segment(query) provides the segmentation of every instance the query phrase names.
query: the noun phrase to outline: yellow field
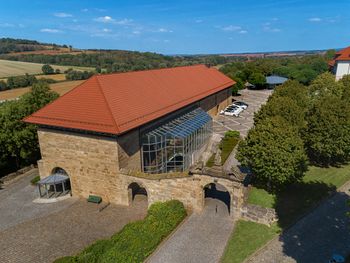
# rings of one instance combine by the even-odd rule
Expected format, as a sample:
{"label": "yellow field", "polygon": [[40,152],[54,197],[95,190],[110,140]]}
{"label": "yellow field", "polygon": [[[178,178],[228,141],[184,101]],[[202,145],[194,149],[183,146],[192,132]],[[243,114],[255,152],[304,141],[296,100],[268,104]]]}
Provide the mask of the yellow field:
{"label": "yellow field", "polygon": [[49,75],[37,75],[35,76],[37,80],[38,79],[47,78],[52,79],[56,81],[64,81],[66,80],[65,75],[66,74],[53,74]]}
{"label": "yellow field", "polygon": [[[27,73],[31,75],[40,74],[42,73],[42,68],[43,64],[35,63],[24,62],[14,61],[4,60],[0,60],[0,78],[5,78],[10,76],[14,76],[23,75]],[[61,71],[62,72],[70,68],[72,68],[76,70],[85,70],[90,71],[94,70],[93,68],[85,67],[68,66],[64,66],[50,65],[55,69],[60,69]]]}
{"label": "yellow field", "polygon": [[[66,93],[83,82],[85,81],[83,80],[78,80],[76,81],[67,81],[59,83],[50,84],[50,88],[54,91],[55,91],[61,95],[62,95]],[[2,91],[0,93],[0,101],[5,100],[14,99],[30,91],[30,87],[25,87],[27,88],[19,88],[10,90]]]}

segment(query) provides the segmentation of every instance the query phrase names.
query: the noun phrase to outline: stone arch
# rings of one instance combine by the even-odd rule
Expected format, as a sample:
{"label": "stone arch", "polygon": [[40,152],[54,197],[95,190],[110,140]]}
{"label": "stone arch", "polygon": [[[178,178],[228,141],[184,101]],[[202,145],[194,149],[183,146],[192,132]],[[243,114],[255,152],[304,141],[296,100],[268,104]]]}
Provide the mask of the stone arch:
{"label": "stone arch", "polygon": [[133,182],[128,185],[128,191],[129,205],[133,204],[135,201],[139,201],[148,203],[148,192],[146,188],[143,184],[137,182]]}
{"label": "stone arch", "polygon": [[56,187],[60,188],[61,186],[72,195],[71,183],[70,179],[71,180],[70,174],[66,171],[67,170],[61,167],[57,166],[51,170],[51,175],[55,174],[59,174],[64,175],[70,178],[65,182],[64,182],[63,186],[61,185],[57,185]]}
{"label": "stone arch", "polygon": [[[203,207],[209,206],[216,211],[217,213],[219,208],[226,208],[229,215],[231,212],[231,194],[227,187],[221,184],[214,182],[212,182],[207,184],[203,187]],[[215,207],[212,206],[215,205]]]}

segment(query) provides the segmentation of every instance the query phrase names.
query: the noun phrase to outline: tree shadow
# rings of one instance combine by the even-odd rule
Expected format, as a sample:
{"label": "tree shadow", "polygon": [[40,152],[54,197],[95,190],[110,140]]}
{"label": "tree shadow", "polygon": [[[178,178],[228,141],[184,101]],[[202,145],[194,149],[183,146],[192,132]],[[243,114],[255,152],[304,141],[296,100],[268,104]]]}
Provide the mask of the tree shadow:
{"label": "tree shadow", "polygon": [[313,181],[309,182],[298,182],[291,185],[281,191],[276,193],[275,198],[275,203],[274,207],[279,218],[279,225],[283,230],[289,226],[293,223],[301,216],[312,209],[313,207],[336,191],[336,187],[319,181]]}
{"label": "tree shadow", "polygon": [[[275,204],[275,209],[279,217],[279,226],[283,229],[283,233],[279,238],[283,245],[283,251],[284,255],[294,259],[297,262],[328,262],[334,252],[346,256],[350,251],[350,221],[346,214],[349,209],[347,204],[349,197],[346,193],[336,192],[336,187],[316,180],[311,182],[302,182],[294,184],[276,195]],[[326,198],[333,194],[332,198]]]}

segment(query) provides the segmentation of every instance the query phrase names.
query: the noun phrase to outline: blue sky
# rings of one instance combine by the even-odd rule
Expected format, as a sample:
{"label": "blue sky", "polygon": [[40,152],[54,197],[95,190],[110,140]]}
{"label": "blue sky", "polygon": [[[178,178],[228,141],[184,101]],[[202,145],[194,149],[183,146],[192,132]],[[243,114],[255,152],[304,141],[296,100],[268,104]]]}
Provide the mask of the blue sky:
{"label": "blue sky", "polygon": [[236,52],[251,52],[338,48],[350,45],[349,14],[350,0],[339,0],[335,1],[327,0],[263,0],[226,1],[164,0],[135,1],[103,0],[97,1],[83,0],[79,1],[73,0],[50,1],[46,0],[12,0],[1,3],[0,14],[0,37],[9,37],[33,39],[41,41],[62,44],[69,44],[79,48],[95,48],[122,49],[144,51],[150,51],[167,54],[231,53]]}

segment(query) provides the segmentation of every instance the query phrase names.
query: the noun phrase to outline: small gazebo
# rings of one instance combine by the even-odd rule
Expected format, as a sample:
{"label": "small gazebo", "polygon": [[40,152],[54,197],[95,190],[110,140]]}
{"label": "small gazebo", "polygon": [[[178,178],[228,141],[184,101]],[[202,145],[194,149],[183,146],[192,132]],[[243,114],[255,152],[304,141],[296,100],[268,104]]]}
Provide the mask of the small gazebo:
{"label": "small gazebo", "polygon": [[[52,174],[47,177],[40,180],[37,185],[39,190],[40,198],[44,197],[49,198],[53,198],[65,195],[69,193],[70,191],[70,181],[69,177],[65,171],[66,170],[64,170],[60,168],[56,168],[53,172]],[[42,190],[42,187],[44,187],[45,191],[43,194]]]}

